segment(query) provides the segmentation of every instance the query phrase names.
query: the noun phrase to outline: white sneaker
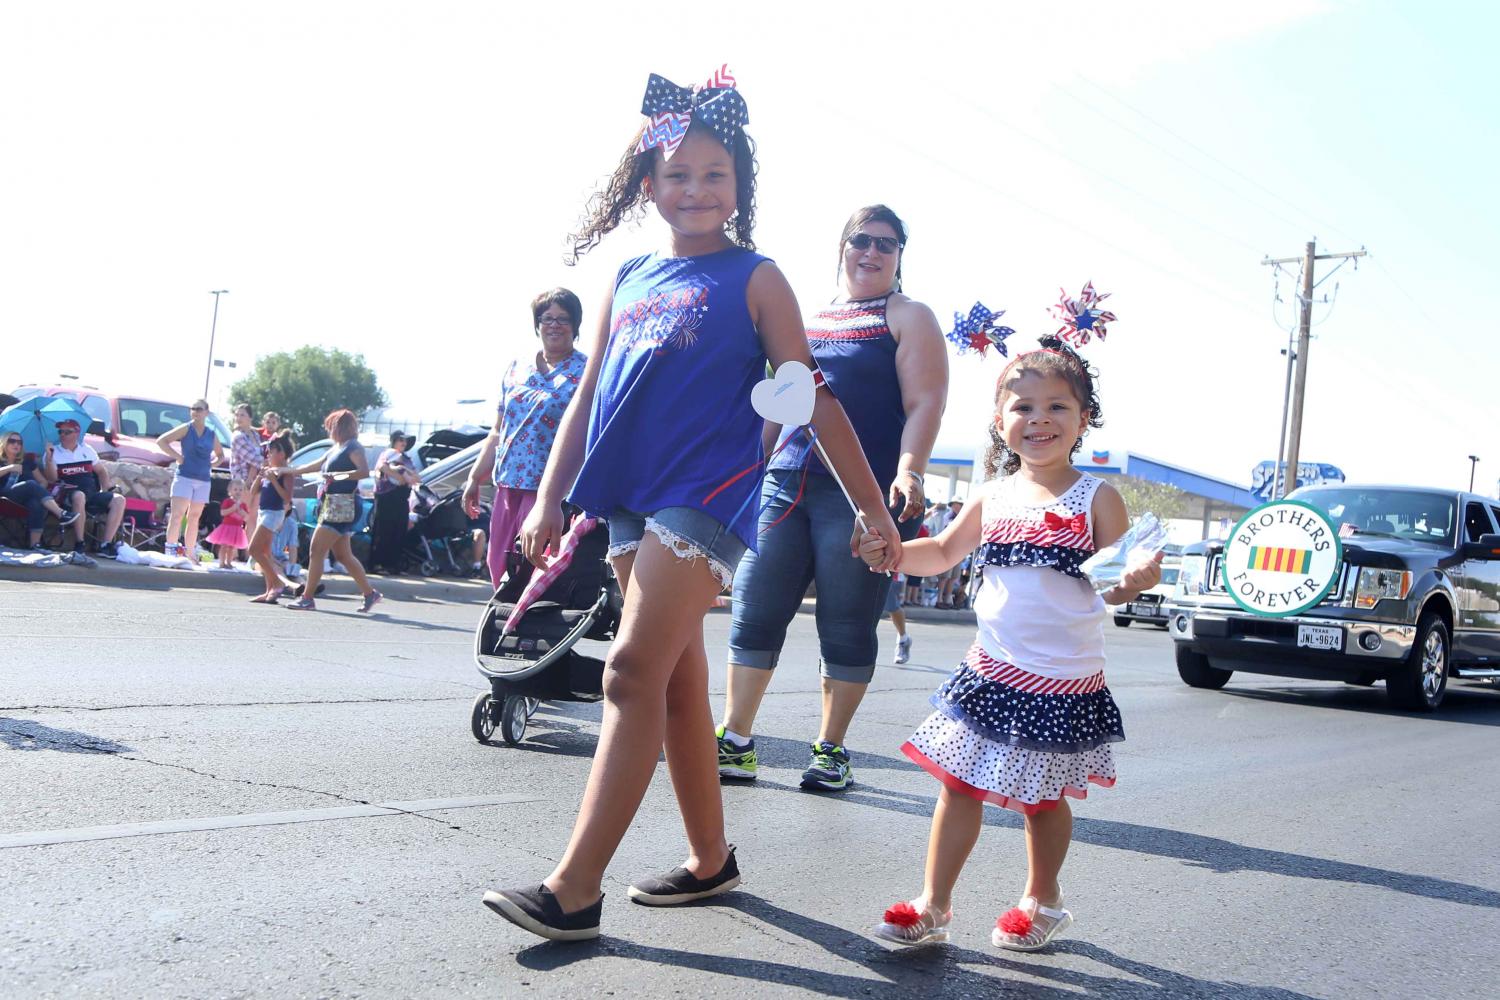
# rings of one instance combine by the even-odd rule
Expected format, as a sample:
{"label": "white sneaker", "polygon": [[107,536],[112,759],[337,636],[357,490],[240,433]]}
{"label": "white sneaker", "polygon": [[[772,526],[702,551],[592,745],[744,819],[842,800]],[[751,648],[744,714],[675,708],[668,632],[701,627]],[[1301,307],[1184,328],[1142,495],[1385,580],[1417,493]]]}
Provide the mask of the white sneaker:
{"label": "white sneaker", "polygon": [[904,664],[908,662],[910,658],[910,651],[913,643],[913,639],[909,633],[898,638],[893,661],[896,664]]}

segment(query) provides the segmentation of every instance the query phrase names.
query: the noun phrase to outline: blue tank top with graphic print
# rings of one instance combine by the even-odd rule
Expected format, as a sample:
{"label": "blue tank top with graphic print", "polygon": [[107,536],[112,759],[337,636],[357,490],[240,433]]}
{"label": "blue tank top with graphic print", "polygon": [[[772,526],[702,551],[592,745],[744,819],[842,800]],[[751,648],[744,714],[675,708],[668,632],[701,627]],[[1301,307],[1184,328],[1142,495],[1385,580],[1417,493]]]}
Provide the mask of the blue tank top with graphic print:
{"label": "blue tank top with graphic print", "polygon": [[[738,247],[700,256],[665,258],[655,254],[628,261],[619,272],[613,298],[611,327],[591,410],[585,459],[569,499],[590,513],[605,516],[622,509],[643,515],[678,506],[700,509],[728,527],[748,548],[755,549],[756,522],[762,423],[751,406],[752,388],[766,376],[766,357],[748,309],[746,291],[751,272],[767,258]],[[725,487],[726,482],[747,469],[747,473]]]}

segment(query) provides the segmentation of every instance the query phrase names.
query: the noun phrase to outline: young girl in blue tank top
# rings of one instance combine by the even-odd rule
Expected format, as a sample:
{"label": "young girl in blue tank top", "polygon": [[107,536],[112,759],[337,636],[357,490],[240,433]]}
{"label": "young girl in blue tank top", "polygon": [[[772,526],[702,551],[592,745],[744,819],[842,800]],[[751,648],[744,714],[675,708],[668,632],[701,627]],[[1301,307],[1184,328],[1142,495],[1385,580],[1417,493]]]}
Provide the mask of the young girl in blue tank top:
{"label": "young girl in blue tank top", "polygon": [[[1104,682],[1103,631],[1105,604],[1122,604],[1160,582],[1159,556],[1132,561],[1118,586],[1097,595],[1079,567],[1089,554],[1120,539],[1129,525],[1125,503],[1113,487],[1072,467],[1085,429],[1102,424],[1093,370],[1057,338],[1043,338],[1043,349],[1020,355],[1002,372],[998,383],[988,472],[1006,474],[983,487],[938,537],[904,542],[901,569],[924,576],[942,574],[975,549],[986,580],[975,605],[979,633],[966,658],[931,698],[934,710],[901,749],[941,783],[927,854],[925,883],[921,895],[888,908],[874,936],[901,946],[948,940],[953,887],[981,832],[985,802],[1024,814],[1029,877],[1018,904],[1000,916],[991,934],[993,945],[1008,950],[1036,952],[1072,924],[1057,880],[1071,839],[1072,819],[1066,797],[1085,798],[1090,783],[1109,788],[1116,780],[1110,744],[1124,739],[1120,715]],[[862,550],[868,561],[883,561],[885,541],[867,534]]]}
{"label": "young girl in blue tank top", "polygon": [[[702,620],[755,536],[757,476],[738,474],[761,461],[761,422],[750,405],[751,392],[771,364],[794,360],[813,365],[796,301],[785,278],[771,261],[753,252],[754,146],[742,129],[749,115],[725,67],[707,83],[689,90],[652,75],[642,109],[647,118],[574,240],[575,260],[624,220],[652,203],[669,230],[665,250],[624,263],[600,313],[579,387],[560,426],[537,499],[520,535],[526,556],[539,566],[559,546],[564,498],[608,520],[610,559],[625,598],[622,621],[605,666],[603,723],[582,804],[563,860],[541,885],[486,892],[485,905],[519,926],[552,940],[581,940],[599,935],[603,874],[639,807],[663,747],[688,839],[688,856],[680,868],[632,883],[628,896],[644,905],[675,905],[729,891],[741,881],[733,847],[725,841]],[[847,419],[831,393],[819,389],[812,423],[873,533],[889,541],[893,562],[899,536]]]}

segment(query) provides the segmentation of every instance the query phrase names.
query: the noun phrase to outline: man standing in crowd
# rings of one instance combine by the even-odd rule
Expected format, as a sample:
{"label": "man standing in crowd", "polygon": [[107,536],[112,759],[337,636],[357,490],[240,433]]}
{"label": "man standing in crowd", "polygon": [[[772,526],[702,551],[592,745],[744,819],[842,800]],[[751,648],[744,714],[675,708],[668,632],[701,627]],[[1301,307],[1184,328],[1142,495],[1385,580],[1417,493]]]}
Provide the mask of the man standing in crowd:
{"label": "man standing in crowd", "polygon": [[[110,491],[110,476],[94,449],[83,441],[78,421],[64,420],[57,425],[61,444],[47,449],[43,474],[50,485],[63,487],[57,498],[62,506],[79,514],[87,513],[96,517],[106,515],[106,521],[98,551],[105,557],[114,558],[118,552],[115,537],[124,517],[125,497]],[[80,565],[89,565],[93,561],[84,553],[85,519],[80,516],[73,523],[75,545],[68,561]]]}

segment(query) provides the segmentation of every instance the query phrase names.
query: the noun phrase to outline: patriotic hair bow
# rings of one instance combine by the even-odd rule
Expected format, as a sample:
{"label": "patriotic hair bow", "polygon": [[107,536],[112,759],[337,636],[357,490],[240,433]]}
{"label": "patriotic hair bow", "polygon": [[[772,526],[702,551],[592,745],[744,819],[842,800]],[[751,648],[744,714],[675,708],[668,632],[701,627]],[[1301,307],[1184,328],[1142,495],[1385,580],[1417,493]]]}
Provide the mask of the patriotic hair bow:
{"label": "patriotic hair bow", "polygon": [[706,82],[691,89],[679,86],[656,74],[650,76],[641,109],[647,120],[637,150],[639,154],[659,145],[668,159],[673,155],[686,135],[689,125],[695,120],[711,128],[715,137],[732,153],[735,136],[748,122],[748,108],[735,88],[736,80],[725,63]]}
{"label": "patriotic hair bow", "polygon": [[994,346],[1002,356],[1009,356],[1003,341],[1016,331],[1008,327],[995,325],[995,321],[1004,315],[1005,310],[992,311],[977,301],[966,317],[959,313],[954,313],[954,328],[944,336],[956,346],[960,355],[974,349],[982,356],[989,346]]}
{"label": "patriotic hair bow", "polygon": [[1116,320],[1116,315],[1097,306],[1112,293],[1098,294],[1090,282],[1086,283],[1077,300],[1069,297],[1065,290],[1060,290],[1061,297],[1058,304],[1050,310],[1063,324],[1056,333],[1062,340],[1081,346],[1089,342],[1091,334],[1097,335],[1102,342],[1106,338],[1106,323]]}

